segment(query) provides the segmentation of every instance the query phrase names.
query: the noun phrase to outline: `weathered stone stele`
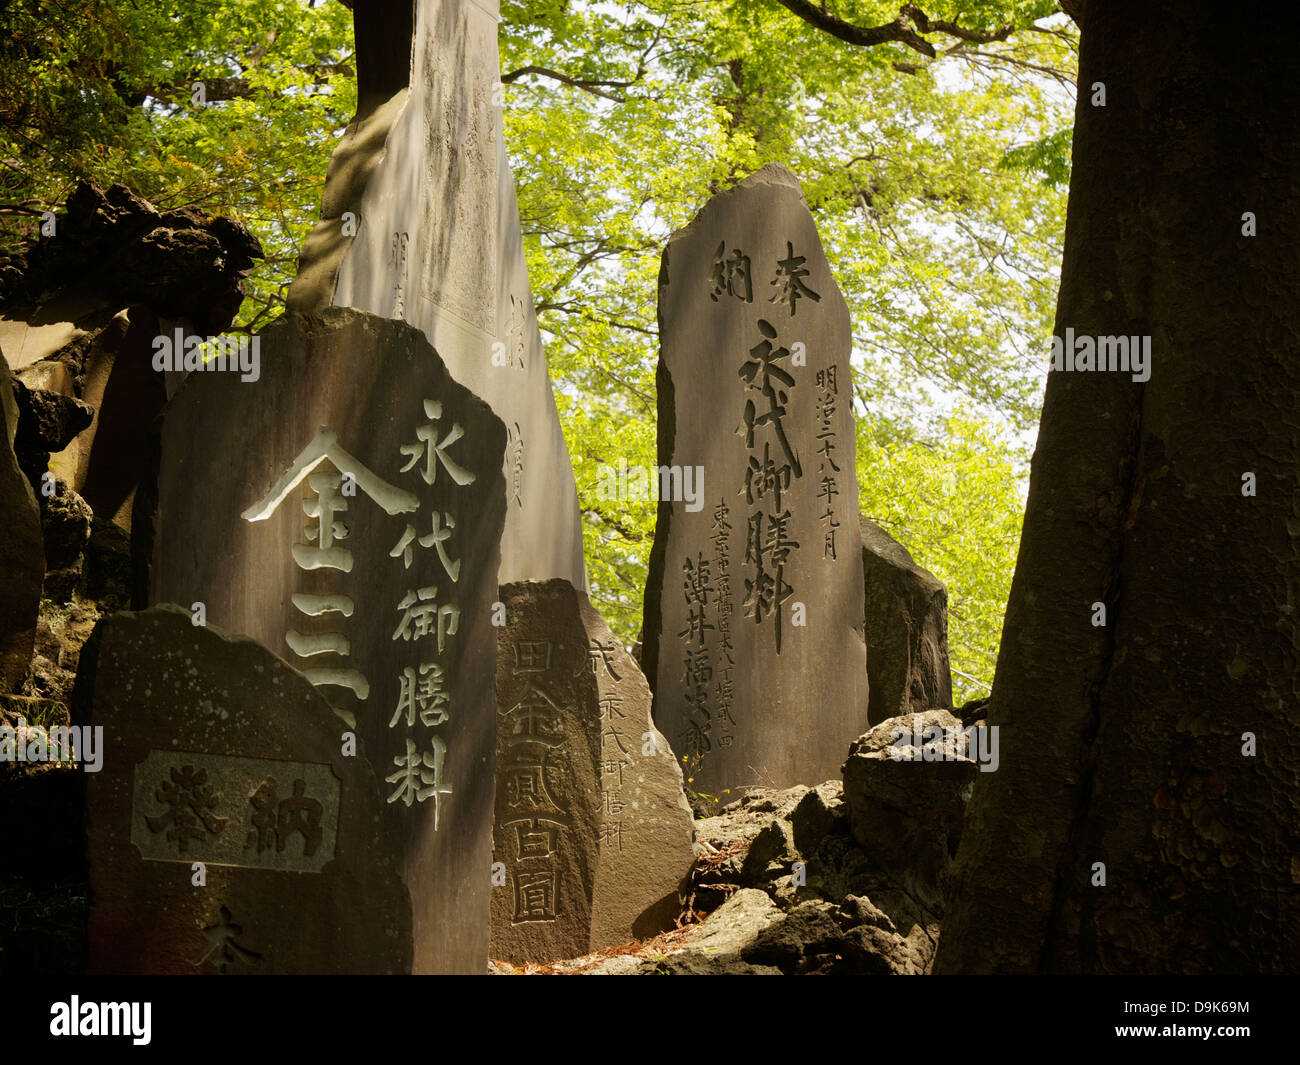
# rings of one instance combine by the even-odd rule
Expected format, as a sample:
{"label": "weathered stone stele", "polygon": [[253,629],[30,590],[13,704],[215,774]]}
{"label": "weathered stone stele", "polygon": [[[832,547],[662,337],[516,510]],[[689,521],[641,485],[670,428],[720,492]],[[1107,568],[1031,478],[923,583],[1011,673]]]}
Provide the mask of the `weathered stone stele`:
{"label": "weathered stone stele", "polygon": [[13,448],[17,428],[18,414],[8,363],[0,352],[0,531],[0,625],[0,691],[14,691],[22,682],[32,655],[45,570],[45,561],[38,504],[30,483],[19,467]]}
{"label": "weathered stone stele", "polygon": [[531,297],[514,184],[502,140],[496,0],[418,0],[412,5],[357,5],[354,17],[358,56],[358,113],[332,157],[322,204],[322,219],[305,245],[299,274],[287,297],[291,309],[313,311],[333,304],[410,322],[424,332],[456,380],[484,399],[506,424],[509,440],[504,462],[509,506],[502,545],[501,582],[558,577],[586,590],[581,528],[574,478],[556,409]]}
{"label": "weathered stone stele", "polygon": [[862,557],[859,546],[848,310],[833,279],[798,182],[788,170],[771,164],[710,201],[690,225],[673,236],[663,255],[659,286],[659,457],[661,481],[678,478],[675,500],[662,488],[646,593],[643,665],[655,688],[655,722],[689,763],[696,788],[709,794],[744,785],[783,787],[836,777],[848,744],[867,728],[867,686]]}
{"label": "weathered stone stele", "polygon": [[947,591],[942,581],[915,563],[906,549],[875,523],[863,517],[860,523],[866,599],[866,635],[870,651],[868,663],[870,717],[873,725],[896,715],[924,712],[933,708],[951,707],[953,698],[947,641]]}
{"label": "weathered stone stele", "polygon": [[494,861],[505,871],[494,887],[491,956],[516,963],[570,958],[665,930],[680,911],[680,889],[694,861],[692,816],[683,791],[682,774],[666,741],[651,724],[649,688],[638,668],[586,597],[559,579],[545,582],[518,582],[501,588],[507,623],[499,629],[497,689],[499,703]]}
{"label": "weathered stone stele", "polygon": [[[77,723],[103,727],[102,769],[87,775],[85,802],[91,897],[88,964],[91,973],[402,973],[412,968],[411,900],[399,877],[395,848],[384,836],[382,787],[364,754],[343,756],[333,712],[305,679],[257,642],[192,624],[188,611],[166,604],[140,613],[114,614],[101,623],[81,659],[73,711]],[[204,882],[196,885],[194,863],[202,863]]]}
{"label": "weathered stone stele", "polygon": [[152,589],[153,600],[203,605],[209,622],[254,637],[301,669],[335,709],[337,732],[356,731],[383,781],[385,805],[382,832],[398,851],[400,873],[412,896],[415,972],[482,972],[487,958],[496,708],[494,689],[496,634],[491,622],[506,494],[501,469],[506,430],[485,404],[452,380],[421,332],[403,323],[339,308],[316,316],[287,316],[261,336],[261,377],[247,384],[231,373],[194,372],[165,413]]}
{"label": "weathered stone stele", "polygon": [[669,743],[652,722],[652,695],[641,669],[583,593],[575,593],[587,639],[588,662],[596,681],[601,732],[600,755],[601,787],[601,843],[593,906],[591,948],[596,949],[652,935],[671,927],[681,910],[683,887],[695,860],[693,815],[685,795],[682,770]]}

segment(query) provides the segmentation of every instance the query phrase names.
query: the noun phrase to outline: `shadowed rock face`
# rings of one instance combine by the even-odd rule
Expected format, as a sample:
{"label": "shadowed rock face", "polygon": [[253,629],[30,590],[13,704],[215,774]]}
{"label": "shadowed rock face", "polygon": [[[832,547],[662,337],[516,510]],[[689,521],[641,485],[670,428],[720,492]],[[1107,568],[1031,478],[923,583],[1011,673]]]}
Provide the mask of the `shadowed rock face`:
{"label": "shadowed rock face", "polygon": [[866,599],[866,633],[869,653],[870,716],[873,724],[897,715],[952,706],[952,690],[947,643],[947,592],[942,582],[914,562],[905,548],[869,519],[860,519]]}
{"label": "shadowed rock face", "polygon": [[[852,830],[852,814],[839,781],[827,781],[814,788],[799,786],[783,791],[756,789],[696,824],[703,854],[692,875],[689,909],[711,911],[705,922],[669,939],[671,946],[648,959],[620,956],[583,966],[580,971],[595,973],[736,973],[921,974],[929,970],[943,907],[916,895],[909,861],[898,862],[893,845],[879,853],[857,841]],[[932,765],[920,764],[916,771],[924,774]]]}
{"label": "shadowed rock face", "polygon": [[681,888],[695,859],[691,813],[684,794],[682,774],[666,741],[651,724],[649,688],[635,663],[584,596],[565,581],[511,583],[500,590],[507,617],[498,637],[497,684],[499,707],[494,861],[505,865],[505,883],[494,888],[491,957],[516,962],[547,962],[629,942],[666,930],[681,911]]}
{"label": "shadowed rock face", "polygon": [[501,465],[506,430],[485,403],[454,381],[421,332],[401,322],[331,307],[317,316],[288,315],[261,336],[262,374],[247,384],[232,374],[193,373],[165,414],[152,590],[154,602],[204,603],[208,621],[255,638],[303,671],[336,710],[336,732],[354,731],[383,782],[383,833],[397,850],[400,872],[413,900],[416,971],[482,972],[487,959],[496,706],[496,632],[492,624],[505,496]]}
{"label": "shadowed rock face", "polygon": [[[979,766],[971,757],[960,720],[945,709],[935,710],[893,718],[878,725],[853,743],[843,768],[844,794],[852,835],[866,850],[899,875],[900,881],[914,897],[935,911],[942,911],[950,862],[960,840],[962,819]],[[935,739],[923,741],[928,728]]]}
{"label": "shadowed rock face", "polygon": [[655,692],[655,721],[690,764],[696,789],[713,795],[734,786],[785,786],[836,775],[846,746],[867,727],[867,653],[863,633],[863,590],[849,377],[850,321],[796,178],[781,166],[768,166],[711,200],[691,224],[674,235],[664,253],[660,276],[659,467],[679,471],[675,500],[661,499],[647,585],[642,663]]}
{"label": "shadowed rock face", "polygon": [[360,89],[358,114],[333,155],[322,203],[322,220],[307,241],[288,301],[292,310],[313,311],[334,304],[406,321],[423,331],[456,380],[484,398],[506,425],[510,440],[503,463],[509,501],[502,551],[500,582],[560,578],[586,591],[581,524],[572,469],[556,409],[529,286],[514,185],[502,142],[495,1],[417,0],[409,26],[395,10],[356,10]]}
{"label": "shadowed rock face", "polygon": [[244,296],[242,281],[262,252],[257,240],[242,225],[191,207],[163,212],[119,184],[105,192],[92,183],[80,182],[70,197],[53,236],[35,241],[20,255],[0,258],[0,338],[15,370],[51,355],[86,329],[101,327],[120,308],[136,304],[148,305],[159,315],[188,322],[203,335],[218,333],[230,324]]}
{"label": "shadowed rock face", "polygon": [[39,512],[35,495],[27,478],[20,468],[13,449],[18,419],[18,405],[15,401],[8,363],[0,353],[0,529],[3,533],[0,537],[0,691],[15,691],[27,672],[34,646],[37,620],[45,569],[45,561]]}
{"label": "shadowed rock face", "polygon": [[19,412],[18,432],[14,442],[14,450],[20,464],[30,481],[37,483],[48,466],[51,454],[62,451],[93,421],[94,409],[82,402],[53,390],[27,388],[21,381],[15,381],[13,386]]}
{"label": "shadowed rock face", "polygon": [[[97,973],[402,973],[412,969],[411,900],[400,879],[397,848],[381,832],[383,802],[376,775],[366,757],[341,754],[336,717],[304,677],[255,641],[228,636],[214,627],[193,626],[189,612],[163,605],[140,613],[114,614],[100,624],[82,656],[74,712],[77,724],[102,727],[102,768],[86,776],[85,818],[90,876],[89,971]],[[193,862],[204,862],[206,882],[201,888],[191,883]]]}
{"label": "shadowed rock face", "polygon": [[[228,329],[244,297],[244,279],[263,252],[255,237],[239,223],[190,208],[163,212],[119,184],[106,191],[82,181],[69,198],[53,235],[33,240],[21,255],[0,258],[0,342],[27,388],[18,450],[23,467],[35,483],[47,467],[91,505],[97,519],[132,529],[137,491],[143,486],[144,518],[148,517],[156,443],[152,432],[167,394],[163,375],[153,370],[154,337],[179,327],[186,335],[213,336]],[[148,542],[148,521],[141,533]]]}

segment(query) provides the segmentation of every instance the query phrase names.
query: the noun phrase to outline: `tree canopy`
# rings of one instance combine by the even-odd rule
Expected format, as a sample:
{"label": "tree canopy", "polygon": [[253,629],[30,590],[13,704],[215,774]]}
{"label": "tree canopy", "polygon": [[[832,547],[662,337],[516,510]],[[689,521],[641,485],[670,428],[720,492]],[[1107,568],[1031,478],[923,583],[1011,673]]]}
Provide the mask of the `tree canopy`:
{"label": "tree canopy", "polygon": [[[593,600],[628,644],[636,639],[656,505],[597,498],[597,469],[603,463],[655,464],[656,279],[662,245],[714,193],[768,162],[782,162],[799,175],[853,318],[861,507],[949,585],[954,683],[959,697],[981,694],[991,677],[1019,533],[1028,453],[1041,402],[1045,347],[1058,287],[1077,45],[1070,5],[1046,0],[952,0],[924,8],[859,0],[503,0],[500,42],[507,147],[516,175],[533,291],[581,496]],[[164,208],[193,205],[243,221],[267,250],[240,316],[242,328],[259,330],[280,314],[301,244],[317,217],[329,155],[356,107],[351,13],[332,0],[217,0],[200,6],[164,0],[0,0],[0,249],[12,250],[81,178],[122,183]]]}

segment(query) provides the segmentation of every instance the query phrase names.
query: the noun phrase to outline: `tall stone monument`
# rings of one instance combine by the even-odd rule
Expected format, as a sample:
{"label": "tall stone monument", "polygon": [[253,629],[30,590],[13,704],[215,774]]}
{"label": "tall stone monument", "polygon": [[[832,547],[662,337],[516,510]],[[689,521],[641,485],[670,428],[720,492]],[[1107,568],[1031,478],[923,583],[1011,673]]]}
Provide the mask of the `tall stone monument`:
{"label": "tall stone monument", "polygon": [[[655,721],[690,765],[697,790],[713,793],[747,784],[781,788],[836,778],[848,745],[868,727],[864,595],[851,397],[849,317],[795,176],[771,164],[710,201],[690,225],[673,236],[663,255],[660,278],[659,447],[661,494],[646,594],[642,664],[655,692]],[[705,505],[666,498],[691,473]]]}
{"label": "tall stone monument", "polygon": [[[498,0],[416,0],[412,5],[355,5],[354,17],[358,62],[358,113],[332,157],[319,223],[308,240],[287,302],[298,311],[345,306],[409,323],[423,332],[456,379],[486,401],[506,425],[507,443],[503,461],[507,505],[499,575],[502,599],[511,598],[510,624],[541,635],[582,632],[588,623],[582,529],[575,482],[557,411],[529,284],[515,186],[505,152],[497,34]],[[634,885],[618,907],[601,903],[593,886],[595,843],[603,827],[599,802],[576,808],[558,868],[568,917],[530,921],[526,937],[503,899],[518,889],[513,863],[494,911],[494,944],[511,957],[555,958],[596,934],[602,943],[626,941],[661,881],[630,871]],[[659,819],[677,825],[665,845],[670,878],[686,875],[680,859],[691,831],[678,820],[683,799],[680,782],[666,778],[653,811],[643,809],[642,824]],[[570,704],[564,725],[576,750],[583,737],[600,735],[600,702],[593,690]],[[507,585],[557,581],[569,586],[542,604],[533,596],[508,597]],[[599,750],[582,762],[584,774],[594,773]],[[497,780],[498,796],[512,785],[504,775]],[[620,894],[607,877],[606,900]]]}
{"label": "tall stone monument", "polygon": [[395,842],[383,832],[384,792],[367,758],[343,750],[331,711],[309,682],[256,642],[193,624],[189,612],[167,604],[138,613],[113,614],[100,624],[82,656],[73,712],[78,725],[101,728],[101,770],[86,776],[86,826],[90,876],[89,971],[108,974],[405,973],[412,969],[412,896],[400,880]]}
{"label": "tall stone monument", "polygon": [[415,972],[482,972],[486,963],[496,712],[494,689],[496,632],[491,622],[507,490],[500,470],[507,432],[485,404],[453,380],[422,334],[403,323],[339,308],[315,316],[288,315],[261,336],[261,375],[255,382],[227,373],[196,371],[173,398],[164,419],[152,600],[179,603],[228,630],[254,637],[302,671],[333,706],[337,733],[356,733],[384,784],[383,834],[398,848],[400,872],[412,898]]}
{"label": "tall stone monument", "polygon": [[354,16],[358,55],[358,113],[331,159],[320,222],[304,246],[299,275],[287,296],[290,308],[310,312],[334,304],[408,322],[423,331],[455,379],[486,401],[507,426],[508,444],[504,460],[508,507],[499,581],[563,579],[581,591],[586,588],[581,525],[574,478],[553,398],[546,359],[533,309],[513,179],[504,150],[497,36],[498,0],[414,0],[412,16],[406,5],[358,5]]}

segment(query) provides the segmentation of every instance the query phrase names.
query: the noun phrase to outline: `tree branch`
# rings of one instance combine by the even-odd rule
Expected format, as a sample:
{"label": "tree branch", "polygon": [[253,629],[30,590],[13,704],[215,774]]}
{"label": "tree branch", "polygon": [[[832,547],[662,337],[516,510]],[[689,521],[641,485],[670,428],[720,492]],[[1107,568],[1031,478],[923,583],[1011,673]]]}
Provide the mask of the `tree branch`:
{"label": "tree branch", "polygon": [[530,75],[549,78],[596,96],[616,102],[625,102],[625,97],[602,90],[606,88],[629,88],[635,81],[615,81],[575,78],[547,68],[533,65],[528,65],[502,75],[500,79],[502,83],[510,84]]}
{"label": "tree branch", "polygon": [[988,43],[1004,40],[1019,28],[1012,23],[990,31],[967,30],[950,21],[940,20],[930,20],[917,6],[908,4],[902,8],[900,15],[909,17],[922,33],[943,33],[971,43]]}
{"label": "tree branch", "polygon": [[[128,87],[116,81],[115,86],[126,103],[136,106],[147,97],[171,102],[175,97],[189,97],[194,82],[202,82],[206,101],[213,102],[251,98],[259,92],[244,78],[236,76],[206,77],[194,73],[185,80],[165,85],[147,85]],[[352,68],[345,63],[333,64],[322,63],[305,65],[298,68],[302,73],[313,76],[312,85],[316,87],[327,85],[332,75],[355,76]],[[272,91],[268,94],[278,98],[284,96],[284,92]]]}
{"label": "tree branch", "polygon": [[911,23],[902,16],[890,23],[874,27],[859,27],[844,20],[807,0],[777,0],[781,4],[797,16],[817,28],[844,42],[862,47],[870,47],[889,42],[899,42],[933,59],[937,54],[932,45],[917,34]]}
{"label": "tree branch", "polygon": [[[930,58],[936,58],[936,49],[921,34],[940,33],[971,43],[987,43],[1004,40],[1021,27],[1009,23],[992,30],[968,29],[948,20],[931,20],[917,5],[905,4],[900,9],[899,17],[892,22],[873,27],[860,27],[840,18],[822,6],[817,6],[809,0],[777,0],[781,5],[806,22],[838,39],[860,47],[869,47],[896,41]],[[903,69],[907,74],[914,71]]]}

